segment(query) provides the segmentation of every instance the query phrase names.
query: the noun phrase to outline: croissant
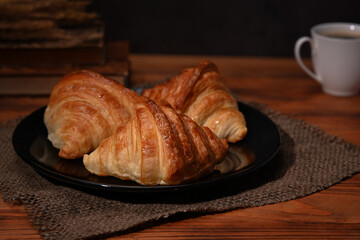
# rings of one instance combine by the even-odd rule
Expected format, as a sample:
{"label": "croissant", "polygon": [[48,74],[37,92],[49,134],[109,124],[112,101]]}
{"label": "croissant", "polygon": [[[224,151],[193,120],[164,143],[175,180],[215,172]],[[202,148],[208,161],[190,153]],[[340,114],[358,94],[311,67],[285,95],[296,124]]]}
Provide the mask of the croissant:
{"label": "croissant", "polygon": [[184,69],[180,74],[172,78],[168,81],[152,88],[143,90],[142,95],[154,99],[166,99],[178,112],[188,116],[201,126],[208,126],[220,139],[224,138],[231,142],[236,142],[244,138],[247,132],[246,124],[244,116],[238,109],[237,102],[231,94],[229,90],[224,83],[218,69],[215,64],[209,61],[204,61],[195,67]]}
{"label": "croissant", "polygon": [[100,176],[114,176],[124,180],[133,180],[143,185],[172,185],[195,180],[212,172],[216,164],[222,161],[226,153],[228,145],[225,139],[220,139],[206,127],[200,127],[188,117],[177,113],[166,101],[160,99],[157,103],[143,96],[142,99],[135,107],[135,113],[133,117],[125,126],[120,127],[114,135],[104,140],[97,149],[90,154],[85,154],[83,158],[83,162],[85,166],[90,172]]}
{"label": "croissant", "polygon": [[69,74],[63,77],[54,88],[50,96],[49,103],[44,114],[44,122],[48,131],[48,138],[52,143],[54,147],[60,149],[59,156],[68,159],[73,159],[81,157],[85,154],[95,149],[100,143],[104,139],[115,133],[117,128],[128,121],[133,113],[134,109],[134,104],[139,97],[136,92],[126,88],[114,80],[105,77],[97,73],[85,70],[81,70]]}

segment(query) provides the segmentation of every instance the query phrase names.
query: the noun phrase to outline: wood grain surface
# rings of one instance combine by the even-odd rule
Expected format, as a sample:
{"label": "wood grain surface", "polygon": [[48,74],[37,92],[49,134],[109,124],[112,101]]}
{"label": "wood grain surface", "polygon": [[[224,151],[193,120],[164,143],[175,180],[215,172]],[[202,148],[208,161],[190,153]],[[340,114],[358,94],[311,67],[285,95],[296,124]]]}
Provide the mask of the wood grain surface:
{"label": "wood grain surface", "polygon": [[[210,59],[216,63],[225,77],[227,84],[239,99],[251,100],[266,104],[271,108],[297,119],[301,119],[345,140],[360,146],[360,95],[343,98],[331,96],[322,92],[320,85],[305,74],[297,65],[295,60],[286,58],[251,58],[229,57],[199,56],[131,55],[132,74],[131,79],[133,86],[141,86],[151,83],[163,81],[167,78],[180,72],[183,68],[195,65],[204,59]],[[111,239],[360,239],[360,173],[327,189],[306,197],[282,203],[253,208],[235,210],[219,214],[184,218],[180,215],[168,219],[155,226],[113,237]],[[23,206],[6,203],[0,200],[0,239],[40,239],[40,235],[34,226],[30,223]],[[10,119],[26,115],[40,107],[47,104],[48,96],[0,96],[0,120],[4,122]]]}

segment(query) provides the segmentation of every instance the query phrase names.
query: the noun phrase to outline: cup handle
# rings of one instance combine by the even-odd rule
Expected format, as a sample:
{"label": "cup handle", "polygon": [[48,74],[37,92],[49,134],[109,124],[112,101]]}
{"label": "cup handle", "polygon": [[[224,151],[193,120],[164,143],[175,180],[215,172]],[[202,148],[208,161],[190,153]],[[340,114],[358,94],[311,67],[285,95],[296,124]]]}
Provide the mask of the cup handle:
{"label": "cup handle", "polygon": [[300,66],[306,73],[317,81],[321,83],[322,82],[320,77],[313,72],[308,68],[306,66],[303,62],[300,53],[301,47],[303,43],[308,42],[309,42],[311,46],[312,41],[311,38],[307,37],[301,37],[296,41],[294,51],[296,60]]}

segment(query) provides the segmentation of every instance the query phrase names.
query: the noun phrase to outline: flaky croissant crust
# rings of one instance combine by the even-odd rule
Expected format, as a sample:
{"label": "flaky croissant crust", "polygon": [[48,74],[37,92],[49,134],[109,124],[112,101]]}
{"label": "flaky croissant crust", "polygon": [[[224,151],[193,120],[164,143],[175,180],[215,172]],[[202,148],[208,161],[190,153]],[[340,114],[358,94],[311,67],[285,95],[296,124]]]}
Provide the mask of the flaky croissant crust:
{"label": "flaky croissant crust", "polygon": [[71,159],[82,157],[86,153],[96,148],[103,139],[114,134],[117,128],[129,120],[134,108],[133,106],[139,96],[133,91],[126,88],[114,80],[105,77],[97,73],[85,70],[79,70],[64,76],[54,88],[51,94],[49,103],[44,114],[44,122],[48,130],[48,138],[52,142],[53,146],[60,149],[59,156],[64,158]]}
{"label": "flaky croissant crust", "polygon": [[236,142],[244,138],[247,132],[246,124],[244,116],[238,109],[237,101],[231,94],[229,90],[224,83],[223,77],[220,74],[218,69],[215,64],[209,61],[204,61],[195,67],[184,69],[180,74],[172,78],[167,82],[158,85],[150,89],[145,89],[142,93],[142,95],[156,100],[161,99],[167,100],[177,111],[190,117],[197,123],[202,126],[208,126],[219,138],[225,138],[231,142]]}
{"label": "flaky croissant crust", "polygon": [[135,113],[128,124],[122,127],[112,136],[104,140],[96,150],[89,155],[84,155],[83,161],[86,168],[91,172],[97,175],[104,176],[114,176],[125,180],[130,179],[145,185],[155,185],[159,184],[168,185],[178,184],[184,182],[192,181],[212,172],[215,165],[223,160],[228,146],[226,140],[221,140],[206,127],[200,127],[188,117],[177,113],[166,101],[161,100],[157,103],[143,96],[142,101],[137,104]]}

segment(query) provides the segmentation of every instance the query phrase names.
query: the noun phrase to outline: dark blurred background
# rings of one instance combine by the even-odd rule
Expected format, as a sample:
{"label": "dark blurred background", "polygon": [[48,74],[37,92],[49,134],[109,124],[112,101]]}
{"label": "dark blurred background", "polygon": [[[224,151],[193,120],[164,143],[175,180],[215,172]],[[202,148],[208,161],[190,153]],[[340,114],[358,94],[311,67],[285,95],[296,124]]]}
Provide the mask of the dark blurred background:
{"label": "dark blurred background", "polygon": [[197,54],[247,56],[277,56],[282,57],[293,56],[293,47],[296,39],[303,35],[309,35],[309,28],[316,24],[335,21],[360,23],[360,0],[264,0],[212,0],[208,1],[202,0],[195,1],[185,0],[94,0],[93,9],[100,14],[106,24],[106,40],[129,40],[131,53],[182,54]]}

